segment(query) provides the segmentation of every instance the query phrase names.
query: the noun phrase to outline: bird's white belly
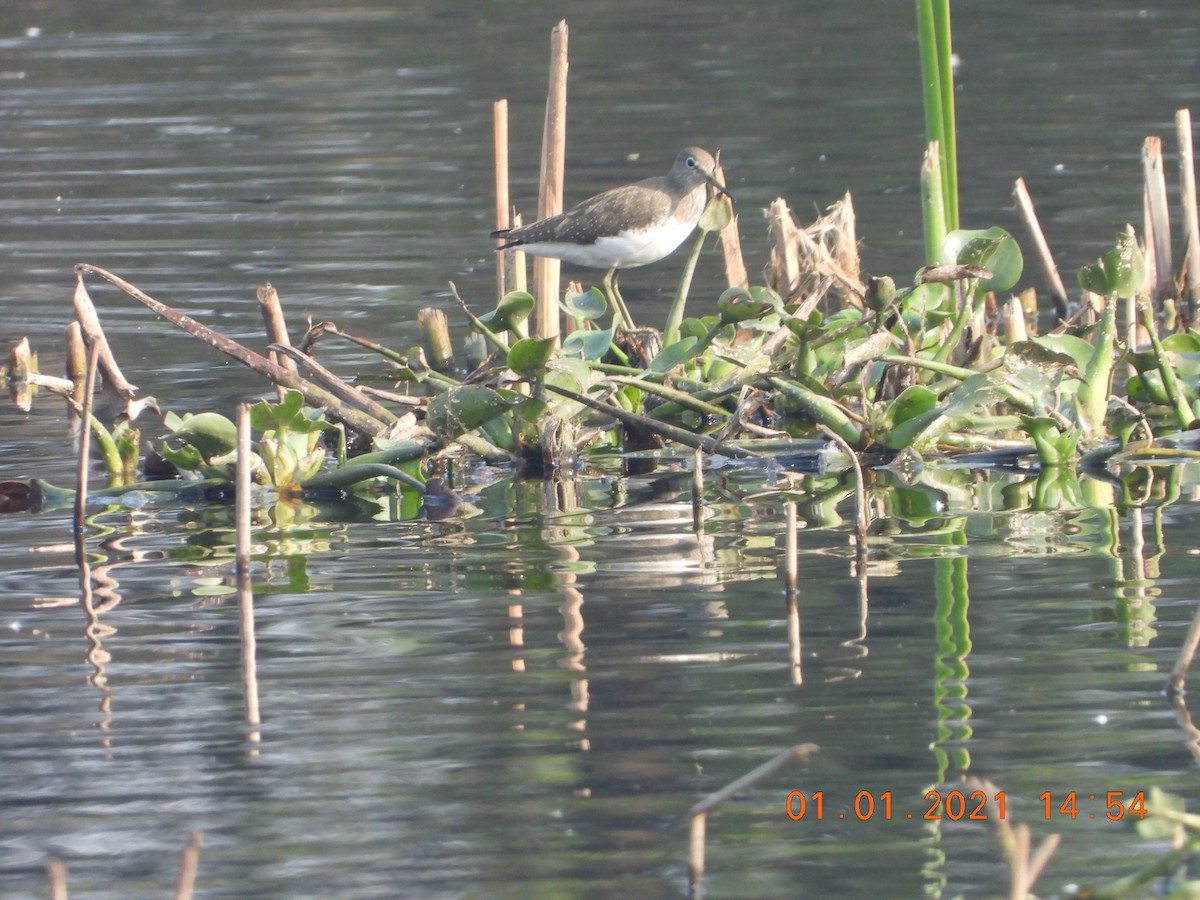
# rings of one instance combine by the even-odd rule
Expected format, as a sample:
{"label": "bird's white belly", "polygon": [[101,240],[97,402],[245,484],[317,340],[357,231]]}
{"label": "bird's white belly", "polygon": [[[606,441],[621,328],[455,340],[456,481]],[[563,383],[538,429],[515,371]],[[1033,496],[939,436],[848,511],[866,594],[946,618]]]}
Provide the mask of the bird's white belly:
{"label": "bird's white belly", "polygon": [[638,231],[624,230],[615,235],[598,238],[594,244],[586,245],[563,242],[527,243],[519,248],[530,255],[552,257],[576,264],[597,268],[631,268],[656,262],[674,251],[695,228],[695,224],[670,220],[656,228]]}

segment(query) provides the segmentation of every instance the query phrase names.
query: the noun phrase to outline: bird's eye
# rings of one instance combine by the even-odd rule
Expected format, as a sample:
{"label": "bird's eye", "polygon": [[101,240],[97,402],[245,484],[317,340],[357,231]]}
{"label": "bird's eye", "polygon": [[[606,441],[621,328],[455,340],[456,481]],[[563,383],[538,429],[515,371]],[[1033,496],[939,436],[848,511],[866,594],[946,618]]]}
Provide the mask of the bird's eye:
{"label": "bird's eye", "polygon": [[689,167],[696,167],[696,162],[694,158],[689,156],[686,161],[686,165]]}

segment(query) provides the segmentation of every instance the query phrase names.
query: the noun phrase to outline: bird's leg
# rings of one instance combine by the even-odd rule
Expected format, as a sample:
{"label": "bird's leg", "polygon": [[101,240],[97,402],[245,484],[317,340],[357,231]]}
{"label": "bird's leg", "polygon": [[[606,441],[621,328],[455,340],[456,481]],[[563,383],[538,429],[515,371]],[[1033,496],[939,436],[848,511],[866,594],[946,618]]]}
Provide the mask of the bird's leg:
{"label": "bird's leg", "polygon": [[606,274],[604,280],[604,288],[607,297],[616,314],[620,319],[620,326],[627,330],[631,330],[635,327],[626,305],[619,291],[617,284],[618,268],[612,267]]}

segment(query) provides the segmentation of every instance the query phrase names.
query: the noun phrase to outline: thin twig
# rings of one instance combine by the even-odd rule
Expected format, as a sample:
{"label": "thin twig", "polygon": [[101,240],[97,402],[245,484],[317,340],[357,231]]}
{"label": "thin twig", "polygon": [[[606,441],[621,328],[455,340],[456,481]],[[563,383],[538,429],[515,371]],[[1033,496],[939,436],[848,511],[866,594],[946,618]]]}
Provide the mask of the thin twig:
{"label": "thin twig", "polygon": [[1065,319],[1068,314],[1068,298],[1064,284],[1037,217],[1032,200],[1023,178],[1018,178],[1015,183],[1013,194],[1023,222],[1033,241],[1039,263],[1047,282],[1058,319]]}

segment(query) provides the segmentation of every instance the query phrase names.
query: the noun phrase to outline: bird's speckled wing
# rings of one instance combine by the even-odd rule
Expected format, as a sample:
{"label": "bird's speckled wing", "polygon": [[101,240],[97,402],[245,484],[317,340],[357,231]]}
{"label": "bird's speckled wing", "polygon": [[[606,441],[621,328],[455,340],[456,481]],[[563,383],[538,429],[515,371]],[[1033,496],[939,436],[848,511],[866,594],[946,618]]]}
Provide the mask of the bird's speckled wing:
{"label": "bird's speckled wing", "polygon": [[592,197],[566,212],[510,231],[503,235],[509,242],[504,246],[518,246],[524,243],[589,243],[598,237],[615,235],[623,229],[648,225],[670,214],[671,200],[660,184],[662,178],[655,178],[613,189]]}

